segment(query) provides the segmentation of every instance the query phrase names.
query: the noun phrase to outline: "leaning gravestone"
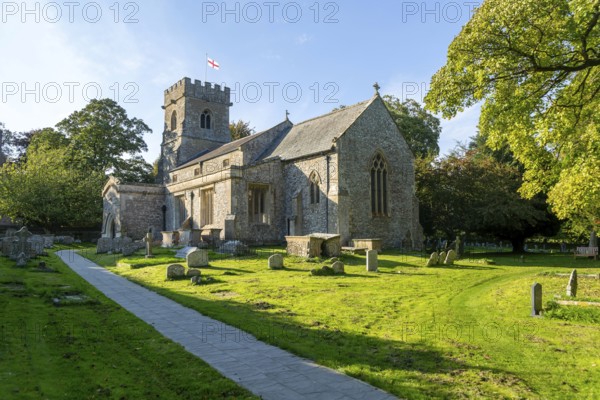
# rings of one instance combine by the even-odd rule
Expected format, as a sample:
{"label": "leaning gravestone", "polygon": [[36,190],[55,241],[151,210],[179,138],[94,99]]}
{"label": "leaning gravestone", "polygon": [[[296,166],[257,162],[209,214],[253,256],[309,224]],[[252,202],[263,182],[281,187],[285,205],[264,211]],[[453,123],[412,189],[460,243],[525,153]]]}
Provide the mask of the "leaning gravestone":
{"label": "leaning gravestone", "polygon": [[197,249],[197,247],[190,246],[186,246],[178,250],[176,254],[175,253],[175,258],[180,258],[184,259],[187,258],[187,254]]}
{"label": "leaning gravestone", "polygon": [[449,250],[444,261],[444,264],[449,265],[453,265],[454,262],[456,258],[456,252],[453,250]]}
{"label": "leaning gravestone", "polygon": [[185,269],[182,265],[178,264],[172,264],[167,267],[167,271],[166,276],[167,280],[178,279],[185,277]]}
{"label": "leaning gravestone", "polygon": [[540,316],[542,309],[542,285],[538,283],[534,283],[532,286],[531,297],[532,312],[531,316]]}
{"label": "leaning gravestone", "polygon": [[204,249],[197,249],[196,249],[187,253],[186,258],[187,264],[189,268],[205,267],[209,265],[208,255],[208,251]]}
{"label": "leaning gravestone", "polygon": [[274,254],[268,258],[268,265],[269,269],[282,269],[283,267],[283,256],[280,254]]}
{"label": "leaning gravestone", "polygon": [[366,270],[369,272],[377,272],[378,268],[377,250],[367,250],[366,253]]}
{"label": "leaning gravestone", "polygon": [[331,269],[332,268],[335,274],[343,274],[345,273],[344,266],[343,262],[339,261],[335,261],[332,265]]}
{"label": "leaning gravestone", "polygon": [[438,254],[437,252],[433,252],[430,256],[429,260],[427,262],[426,266],[429,267],[436,265],[438,262]]}
{"label": "leaning gravestone", "polygon": [[577,272],[574,268],[570,276],[569,282],[567,286],[567,296],[572,297],[576,297],[577,287],[578,286],[577,279]]}

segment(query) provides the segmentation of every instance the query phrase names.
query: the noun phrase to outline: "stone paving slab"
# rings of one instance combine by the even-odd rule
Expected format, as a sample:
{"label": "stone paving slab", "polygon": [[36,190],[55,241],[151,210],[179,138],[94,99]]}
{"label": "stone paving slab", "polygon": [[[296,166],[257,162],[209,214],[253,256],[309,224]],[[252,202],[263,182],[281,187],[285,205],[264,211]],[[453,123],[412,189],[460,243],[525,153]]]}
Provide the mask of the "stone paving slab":
{"label": "stone paving slab", "polygon": [[111,299],[145,322],[149,324],[166,337],[180,344],[189,352],[202,359],[225,376],[266,400],[295,399],[337,400],[348,399],[388,400],[397,398],[363,382],[322,366],[260,341],[248,333],[203,315],[117,275],[99,266],[71,250],[64,250],[56,253],[68,266]]}

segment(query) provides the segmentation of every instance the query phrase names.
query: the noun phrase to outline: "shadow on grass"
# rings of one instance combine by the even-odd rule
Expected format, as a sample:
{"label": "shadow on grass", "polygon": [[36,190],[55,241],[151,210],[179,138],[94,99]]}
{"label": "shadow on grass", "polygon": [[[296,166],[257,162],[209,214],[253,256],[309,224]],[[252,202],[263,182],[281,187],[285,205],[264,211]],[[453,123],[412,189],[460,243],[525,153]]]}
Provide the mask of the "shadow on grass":
{"label": "shadow on grass", "polygon": [[441,264],[443,265],[437,265],[429,267],[426,268],[429,269],[440,269],[461,270],[495,270],[499,269],[498,267],[482,266],[472,266],[456,264],[452,265],[447,265]]}
{"label": "shadow on grass", "polygon": [[205,270],[224,271],[235,272],[241,274],[253,274],[256,272],[249,270],[245,269],[241,269],[226,267],[221,267],[210,264],[208,266],[202,267],[201,266],[200,270]]}
{"label": "shadow on grass", "polygon": [[[257,309],[255,304],[238,302],[232,299],[206,300],[183,294],[173,292],[160,286],[150,285],[133,280],[137,283],[174,300],[207,316],[245,331],[260,340],[332,368],[351,370],[349,375],[401,397],[419,397],[451,398],[456,397],[456,381],[439,379],[435,374],[448,374],[453,376],[470,370],[480,374],[497,374],[503,377],[510,376],[513,381],[518,380],[522,386],[527,385],[509,372],[494,368],[489,368],[467,363],[448,356],[434,346],[423,342],[386,339],[356,332],[348,332],[324,325],[315,320],[312,325],[304,324],[292,319],[296,314],[288,310],[280,310],[276,307],[270,312]],[[235,334],[224,326],[211,326],[210,335],[221,335],[222,340],[241,343],[254,341],[249,335]],[[408,371],[408,379],[390,379],[387,371],[399,370]],[[414,339],[414,330],[406,331],[401,336],[407,339]]]}

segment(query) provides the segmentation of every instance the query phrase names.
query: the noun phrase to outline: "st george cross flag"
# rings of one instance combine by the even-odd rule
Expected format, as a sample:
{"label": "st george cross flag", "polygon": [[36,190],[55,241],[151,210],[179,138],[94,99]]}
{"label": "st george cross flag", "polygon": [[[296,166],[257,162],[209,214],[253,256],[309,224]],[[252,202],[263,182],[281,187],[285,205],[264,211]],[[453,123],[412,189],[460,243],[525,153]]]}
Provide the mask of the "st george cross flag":
{"label": "st george cross flag", "polygon": [[212,59],[207,57],[207,61],[208,65],[209,66],[214,69],[219,70],[220,68],[219,63]]}

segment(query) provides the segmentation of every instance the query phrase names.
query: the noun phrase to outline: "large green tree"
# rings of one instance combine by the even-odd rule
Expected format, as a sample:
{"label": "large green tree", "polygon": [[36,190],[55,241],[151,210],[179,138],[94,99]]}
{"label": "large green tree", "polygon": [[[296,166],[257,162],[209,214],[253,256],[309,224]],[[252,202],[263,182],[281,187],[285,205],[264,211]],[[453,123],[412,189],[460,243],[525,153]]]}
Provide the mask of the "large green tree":
{"label": "large green tree", "polygon": [[94,227],[101,221],[102,202],[99,191],[106,179],[105,175],[98,171],[69,167],[68,149],[64,146],[60,147],[39,143],[28,148],[26,162],[8,162],[0,167],[0,215],[7,216],[13,220],[24,224],[41,226],[49,232],[58,227]]}
{"label": "large green tree", "polygon": [[13,159],[0,167],[0,215],[7,216],[19,222],[41,226],[48,230],[60,227],[93,227],[102,221],[102,201],[100,193],[109,173],[127,182],[153,182],[152,167],[138,154],[147,148],[142,135],[150,130],[143,121],[128,117],[124,109],[112,100],[92,100],[84,109],[75,112],[57,125],[57,129],[49,128],[33,131],[25,135],[11,137],[13,146],[23,146],[25,154]]}
{"label": "large green tree", "polygon": [[418,187],[417,191],[421,204],[423,226],[428,234],[441,232],[448,237],[453,237],[460,232],[467,232],[511,241],[515,252],[522,252],[525,239],[536,234],[551,235],[555,234],[560,226],[558,219],[550,212],[543,195],[538,195],[531,199],[523,199],[518,193],[522,175],[518,167],[509,163],[499,161],[485,151],[476,147],[471,149],[457,148],[451,154],[438,160],[417,160],[417,174]]}
{"label": "large green tree", "polygon": [[425,99],[428,109],[442,113],[446,117],[452,117],[466,108],[482,102],[482,107],[479,127],[491,147],[498,148],[508,145],[515,157],[526,168],[520,193],[531,199],[539,193],[547,193],[549,202],[559,217],[572,219],[582,226],[590,226],[600,220],[600,79],[600,0],[486,0],[475,12],[471,19],[449,46],[447,62],[432,78],[431,88]]}
{"label": "large green tree", "polygon": [[70,154],[73,159],[74,164],[113,175],[125,181],[136,181],[153,182],[152,166],[144,162],[139,153],[148,149],[142,134],[152,131],[141,119],[127,117],[126,111],[114,101],[110,99],[92,100],[81,110],[75,112],[55,126],[69,141]]}
{"label": "large green tree", "polygon": [[412,99],[401,101],[396,97],[392,95],[384,95],[383,99],[391,115],[415,156],[420,157],[437,156],[439,153],[439,147],[438,143],[441,131],[441,127],[439,119],[425,110],[419,103]]}

